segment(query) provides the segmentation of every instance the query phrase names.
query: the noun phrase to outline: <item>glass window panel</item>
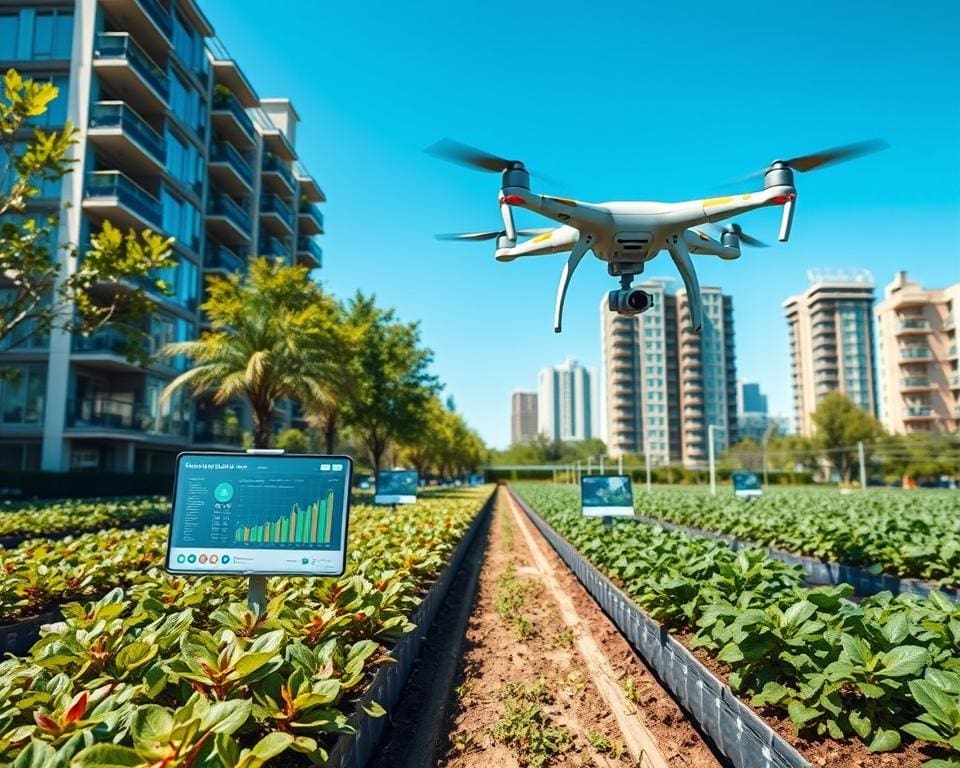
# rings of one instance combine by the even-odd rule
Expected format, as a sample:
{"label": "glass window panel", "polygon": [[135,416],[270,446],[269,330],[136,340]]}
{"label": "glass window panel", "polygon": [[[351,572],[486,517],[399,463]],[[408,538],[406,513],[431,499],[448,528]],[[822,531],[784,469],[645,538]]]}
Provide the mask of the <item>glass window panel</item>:
{"label": "glass window panel", "polygon": [[0,16],[0,59],[9,60],[18,59],[17,47],[19,32],[19,22],[17,14],[5,14]]}
{"label": "glass window panel", "polygon": [[54,28],[56,19],[56,12],[39,12],[35,14],[34,24],[32,50],[33,57],[39,59],[47,59],[52,57],[53,51]]}
{"label": "glass window panel", "polygon": [[21,371],[19,375],[2,383],[2,415],[4,423],[22,423],[25,405],[26,381],[27,375],[25,371]]}
{"label": "glass window panel", "polygon": [[57,59],[68,59],[71,57],[73,26],[73,17],[72,13],[60,11],[56,14],[55,21],[53,41],[53,57]]}

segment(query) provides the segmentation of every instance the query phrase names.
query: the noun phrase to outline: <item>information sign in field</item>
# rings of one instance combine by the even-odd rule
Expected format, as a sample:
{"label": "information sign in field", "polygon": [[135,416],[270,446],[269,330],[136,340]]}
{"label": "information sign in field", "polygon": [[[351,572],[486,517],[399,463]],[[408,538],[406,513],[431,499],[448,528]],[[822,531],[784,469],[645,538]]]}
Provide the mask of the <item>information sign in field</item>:
{"label": "information sign in field", "polygon": [[581,479],[581,492],[582,514],[588,516],[606,517],[611,516],[634,516],[634,511],[632,489],[630,477],[623,475],[583,475]]}
{"label": "information sign in field", "polygon": [[392,471],[382,471],[377,474],[376,481],[375,504],[412,504],[416,502],[416,497],[419,480],[419,475],[417,471],[407,471],[396,470]]}
{"label": "information sign in field", "polygon": [[171,572],[182,573],[338,575],[344,571],[351,459],[338,456],[273,456],[238,454],[190,453],[178,457],[166,568]]}

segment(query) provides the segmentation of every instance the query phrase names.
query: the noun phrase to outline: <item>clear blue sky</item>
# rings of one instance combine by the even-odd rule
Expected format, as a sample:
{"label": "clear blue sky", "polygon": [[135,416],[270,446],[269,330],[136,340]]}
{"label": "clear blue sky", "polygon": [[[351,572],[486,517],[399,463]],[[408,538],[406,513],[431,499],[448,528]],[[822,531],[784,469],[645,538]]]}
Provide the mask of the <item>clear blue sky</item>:
{"label": "clear blue sky", "polygon": [[[565,183],[543,191],[594,201],[623,199],[678,200],[726,193],[719,183],[786,157],[871,137],[884,137],[893,148],[865,159],[797,176],[799,196],[791,243],[747,251],[734,263],[696,256],[702,285],[719,285],[734,298],[739,377],[760,382],[774,413],[789,413],[788,357],[781,301],[806,286],[805,270],[814,266],[871,268],[880,290],[900,268],[931,288],[960,280],[960,45],[960,2],[879,0],[868,5],[817,1],[802,3],[524,3],[520,2],[326,3],[297,0],[200,0],[219,35],[263,97],[290,96],[302,118],[297,139],[299,154],[327,193],[323,283],[341,297],[361,288],[398,309],[403,319],[420,319],[425,342],[436,352],[435,369],[472,425],[494,446],[509,442],[509,394],[515,387],[534,388],[538,369],[573,356],[590,366],[600,366],[600,297],[614,285],[597,259],[582,263],[568,294],[564,334],[552,334],[552,307],[563,254],[504,265],[494,261],[491,244],[438,243],[433,233],[498,228],[498,178],[444,163],[422,153],[425,147],[446,135],[515,158]],[[744,230],[776,243],[778,208],[742,218]],[[646,276],[677,276],[666,253],[647,265]]]}

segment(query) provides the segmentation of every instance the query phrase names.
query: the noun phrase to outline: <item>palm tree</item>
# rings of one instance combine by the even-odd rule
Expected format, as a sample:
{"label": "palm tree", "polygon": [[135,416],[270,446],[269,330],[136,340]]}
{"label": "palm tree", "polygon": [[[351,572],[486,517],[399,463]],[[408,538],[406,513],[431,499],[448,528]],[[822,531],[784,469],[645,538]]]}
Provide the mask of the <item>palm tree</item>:
{"label": "palm tree", "polygon": [[214,404],[224,404],[235,398],[244,398],[250,402],[254,424],[254,447],[263,448],[269,445],[277,406],[282,400],[291,399],[307,402],[323,401],[329,398],[323,374],[335,368],[334,350],[329,343],[336,320],[336,302],[309,279],[307,269],[264,259],[254,259],[247,276],[213,277],[209,284],[209,299],[201,306],[213,328],[196,340],[170,344],[160,352],[165,357],[186,356],[194,362],[194,367],[175,378],[162,393],[165,400],[181,387],[187,386],[195,393],[211,393]]}

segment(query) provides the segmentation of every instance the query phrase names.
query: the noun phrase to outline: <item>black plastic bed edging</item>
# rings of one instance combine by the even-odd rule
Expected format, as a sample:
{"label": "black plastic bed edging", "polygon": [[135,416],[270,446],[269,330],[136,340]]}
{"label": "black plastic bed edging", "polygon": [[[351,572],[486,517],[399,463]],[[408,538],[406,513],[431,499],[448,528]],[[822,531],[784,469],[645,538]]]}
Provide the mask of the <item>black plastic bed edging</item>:
{"label": "black plastic bed edging", "polygon": [[763,720],[737,698],[728,686],[717,678],[684,647],[589,562],[521,499],[511,491],[511,495],[587,590],[687,713],[713,741],[717,750],[737,768],[810,768],[810,764]]}
{"label": "black plastic bed edging", "polygon": [[380,666],[367,690],[360,696],[355,712],[348,718],[357,733],[341,735],[330,750],[328,759],[324,766],[331,768],[364,768],[373,756],[384,730],[386,717],[372,717],[363,712],[361,706],[375,700],[389,712],[397,703],[414,661],[418,658],[421,644],[448,592],[462,561],[491,507],[496,493],[495,488],[471,523],[446,565],[411,619],[417,628],[399,640],[389,651],[395,663]]}
{"label": "black plastic bed edging", "polygon": [[20,534],[0,537],[0,547],[10,550],[29,540],[39,540],[58,541],[71,536],[76,537],[88,534],[93,534],[109,530],[141,530],[153,525],[169,524],[169,513],[154,517],[149,517],[116,525],[107,525],[100,527],[88,529],[74,529],[55,532],[51,534]]}
{"label": "black plastic bed edging", "polygon": [[39,638],[40,626],[60,621],[63,617],[57,606],[37,616],[9,624],[0,626],[0,658],[8,652],[18,656],[26,654],[32,646]]}
{"label": "black plastic bed edging", "polygon": [[856,566],[787,552],[779,549],[766,547],[756,542],[746,541],[731,535],[673,523],[655,518],[637,515],[632,519],[694,536],[721,541],[734,551],[745,549],[761,549],[771,558],[789,565],[799,565],[803,570],[809,583],[821,585],[851,584],[858,595],[869,596],[882,591],[889,591],[895,594],[908,593],[927,598],[932,591],[938,591],[956,602],[960,600],[960,589],[944,587],[917,579],[886,574],[876,574]]}

